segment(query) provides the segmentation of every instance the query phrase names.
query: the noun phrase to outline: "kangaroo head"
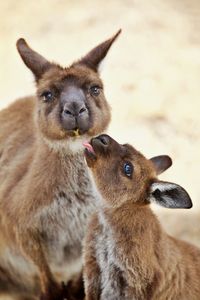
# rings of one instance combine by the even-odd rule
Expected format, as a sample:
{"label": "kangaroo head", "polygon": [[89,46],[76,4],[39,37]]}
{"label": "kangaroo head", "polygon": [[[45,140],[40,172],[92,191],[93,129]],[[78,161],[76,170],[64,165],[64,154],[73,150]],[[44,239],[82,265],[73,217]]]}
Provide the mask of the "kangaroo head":
{"label": "kangaroo head", "polygon": [[185,190],[177,184],[166,182],[158,180],[157,176],[166,170],[172,165],[172,161],[170,157],[166,155],[157,156],[150,159],[145,158],[143,155],[129,144],[122,145],[118,143],[108,135],[101,135],[90,140],[92,142],[84,144],[86,148],[85,152],[86,160],[93,174],[94,178],[106,204],[110,206],[119,206],[126,201],[134,202],[137,205],[146,205],[154,202],[165,207],[172,208],[190,208],[192,205],[191,199]]}
{"label": "kangaroo head", "polygon": [[93,136],[105,130],[109,123],[110,119],[110,108],[105,98],[103,90],[103,84],[100,78],[98,70],[101,62],[103,60],[112,44],[120,33],[120,31],[111,38],[102,43],[93,49],[85,56],[68,67],[65,68],[50,62],[42,56],[30,48],[24,39],[17,40],[17,48],[25,64],[33,73],[35,78],[37,89],[36,119],[38,127],[43,136],[51,142],[69,139],[74,140],[81,136]]}

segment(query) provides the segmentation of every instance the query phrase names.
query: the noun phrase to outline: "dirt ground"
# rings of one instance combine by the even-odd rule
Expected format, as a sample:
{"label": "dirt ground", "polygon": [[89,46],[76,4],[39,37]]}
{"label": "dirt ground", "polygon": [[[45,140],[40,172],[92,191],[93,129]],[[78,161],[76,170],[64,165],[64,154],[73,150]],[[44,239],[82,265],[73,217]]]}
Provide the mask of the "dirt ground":
{"label": "dirt ground", "polygon": [[102,75],[105,85],[105,91],[112,109],[112,123],[109,129],[109,133],[120,141],[131,143],[149,157],[161,154],[169,154],[173,159],[174,164],[171,169],[161,176],[161,179],[176,182],[183,186],[190,194],[194,204],[193,208],[189,211],[158,209],[154,209],[169,232],[195,243],[200,246],[200,186],[199,182],[200,152],[200,52],[200,0],[145,0],[91,1],[87,0],[77,1],[62,0],[52,1],[0,0],[0,107],[4,107],[16,98],[28,94],[34,93],[34,85],[32,76],[22,62],[15,48],[15,42],[20,37],[25,37],[32,47],[49,59],[67,65],[80,57],[97,44],[115,33],[120,27],[124,31],[110,52],[104,64]]}

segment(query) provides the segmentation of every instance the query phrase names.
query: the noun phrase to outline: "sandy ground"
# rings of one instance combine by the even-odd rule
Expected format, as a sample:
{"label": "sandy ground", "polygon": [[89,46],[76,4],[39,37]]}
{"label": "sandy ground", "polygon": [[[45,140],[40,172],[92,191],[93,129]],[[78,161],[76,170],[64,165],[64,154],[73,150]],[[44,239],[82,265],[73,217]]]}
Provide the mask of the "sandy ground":
{"label": "sandy ground", "polygon": [[200,150],[200,83],[200,2],[196,0],[151,0],[91,1],[87,0],[77,1],[60,0],[56,1],[50,1],[0,0],[0,107],[4,107],[16,98],[28,94],[34,93],[35,89],[32,76],[20,59],[15,47],[16,40],[20,37],[25,37],[32,47],[49,59],[67,65],[84,54],[94,46],[122,28],[123,32],[106,59],[102,72],[107,98],[112,108],[112,123],[108,132],[120,141],[131,143],[149,157],[161,154],[169,154],[173,159],[175,165],[160,178],[181,184],[189,193],[193,199],[194,207],[190,211],[155,209],[162,222],[169,232],[193,242],[200,246],[200,187],[199,182]]}

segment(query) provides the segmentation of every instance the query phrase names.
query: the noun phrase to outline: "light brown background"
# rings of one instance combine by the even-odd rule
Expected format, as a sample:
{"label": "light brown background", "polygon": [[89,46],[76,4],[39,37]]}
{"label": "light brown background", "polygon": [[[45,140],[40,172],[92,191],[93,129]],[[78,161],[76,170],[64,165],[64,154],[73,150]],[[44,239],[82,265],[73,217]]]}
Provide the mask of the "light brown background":
{"label": "light brown background", "polygon": [[194,206],[190,211],[155,209],[165,227],[170,232],[178,236],[200,245],[200,191],[199,178],[200,156],[200,19],[200,0],[142,0],[134,1],[126,0],[92,1],[86,0],[78,1],[56,0],[41,1],[12,0],[0,1],[0,108],[4,107],[18,97],[34,93],[35,89],[32,76],[21,60],[15,48],[15,42],[20,37],[26,38],[30,45],[47,58],[66,66],[83,55],[95,45],[114,34],[121,27],[123,32],[110,52],[104,64],[102,75],[105,85],[105,92],[112,108],[112,123],[109,129],[109,133],[120,141],[131,143],[149,157],[161,154],[169,154],[173,159],[174,165],[160,178],[178,183],[187,189],[193,200]]}

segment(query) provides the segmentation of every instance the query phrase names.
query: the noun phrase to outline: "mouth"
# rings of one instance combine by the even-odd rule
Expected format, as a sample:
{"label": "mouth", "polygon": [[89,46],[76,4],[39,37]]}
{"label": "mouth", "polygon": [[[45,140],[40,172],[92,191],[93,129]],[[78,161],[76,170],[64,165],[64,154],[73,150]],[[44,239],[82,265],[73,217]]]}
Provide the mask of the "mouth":
{"label": "mouth", "polygon": [[76,137],[74,138],[82,136],[85,134],[86,134],[87,131],[79,130],[81,129],[77,128],[73,130],[66,130],[67,135],[71,137]]}
{"label": "mouth", "polygon": [[85,148],[85,152],[84,152],[86,159],[87,163],[91,161],[91,162],[96,160],[97,158],[95,151],[92,145],[92,140],[89,142],[84,142],[83,145]]}
{"label": "mouth", "polygon": [[94,154],[95,154],[93,146],[88,142],[84,142],[83,145],[88,152]]}
{"label": "mouth", "polygon": [[67,135],[67,136],[71,137],[75,137],[75,138],[81,135],[79,133],[77,130],[67,130],[69,131],[65,131]]}
{"label": "mouth", "polygon": [[91,139],[90,142],[84,142],[83,145],[85,148],[85,154],[86,160],[89,166],[91,166],[91,163],[94,163],[97,159],[103,155],[103,156],[107,156],[110,142],[110,137],[106,135],[101,135],[99,136]]}

